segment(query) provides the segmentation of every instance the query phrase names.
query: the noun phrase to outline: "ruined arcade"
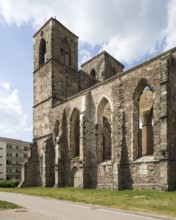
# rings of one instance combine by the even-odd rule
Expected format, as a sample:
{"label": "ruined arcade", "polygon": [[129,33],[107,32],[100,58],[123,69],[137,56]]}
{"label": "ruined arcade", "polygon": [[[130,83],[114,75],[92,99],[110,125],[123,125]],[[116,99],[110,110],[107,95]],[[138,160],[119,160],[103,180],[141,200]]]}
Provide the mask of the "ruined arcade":
{"label": "ruined arcade", "polygon": [[21,186],[50,186],[61,187],[68,186],[86,188],[106,188],[118,190],[124,189],[151,188],[163,190],[172,190],[176,188],[176,48],[166,52],[142,64],[123,72],[124,66],[120,62],[104,51],[82,65],[78,71],[78,37],[70,31],[55,19],[51,17],[34,36],[34,93],[33,122],[33,143],[28,161],[24,165]]}

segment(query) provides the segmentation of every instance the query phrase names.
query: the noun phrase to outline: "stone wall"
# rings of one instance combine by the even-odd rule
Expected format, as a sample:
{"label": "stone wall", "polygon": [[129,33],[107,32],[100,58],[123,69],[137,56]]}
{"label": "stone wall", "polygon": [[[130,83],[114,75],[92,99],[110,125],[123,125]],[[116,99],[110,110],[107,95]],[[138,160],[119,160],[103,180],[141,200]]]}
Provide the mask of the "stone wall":
{"label": "stone wall", "polygon": [[45,177],[45,182],[44,186],[50,187],[54,186],[55,182],[55,148],[52,137],[51,135],[44,143],[43,146],[43,155],[44,159],[43,164],[43,170]]}
{"label": "stone wall", "polygon": [[52,88],[48,85],[52,85],[52,65],[50,61],[43,66],[36,72],[34,72],[34,105],[36,105],[46,100],[52,96]]}
{"label": "stone wall", "polygon": [[[37,186],[37,176],[39,176],[38,163],[39,163],[38,150],[36,142],[34,142],[31,146],[30,151],[30,155],[29,153],[28,158],[27,160],[22,167],[22,175],[21,184],[20,182],[19,187],[23,187],[27,186],[31,187],[33,186]],[[42,181],[38,181],[38,182],[39,187],[42,183]]]}
{"label": "stone wall", "polygon": [[78,93],[79,89],[79,76],[78,72],[73,69],[66,66],[57,62],[54,59],[53,63],[53,67],[52,84],[52,92],[53,104],[59,101],[63,101],[67,99],[67,97],[73,96],[74,94]]}
{"label": "stone wall", "polygon": [[92,77],[86,73],[82,70],[80,70],[79,73],[79,91],[81,91],[85,90],[98,83],[99,82],[96,78]]}
{"label": "stone wall", "polygon": [[33,115],[33,120],[35,124],[34,128],[33,126],[33,131],[34,139],[36,139],[36,138],[50,134],[54,131],[52,129],[51,118],[52,117],[51,110],[51,99],[48,100],[44,102],[40,103],[40,105],[38,105],[34,106]]}
{"label": "stone wall", "polygon": [[[108,184],[112,186],[113,180],[111,182],[105,179],[118,179],[118,184],[115,186],[120,189],[127,188],[141,188],[146,186],[146,183],[149,188],[160,186],[161,174],[159,170],[163,172],[163,164],[161,169],[159,164],[160,156],[160,144],[159,140],[160,128],[160,109],[159,105],[160,101],[160,84],[158,83],[160,80],[160,59],[155,59],[125,73],[103,82],[91,88],[88,93],[83,93],[68,100],[67,102],[56,107],[56,112],[59,113],[60,109],[73,109],[76,107],[84,110],[79,113],[83,116],[83,143],[84,151],[83,155],[84,167],[83,165],[85,171],[88,166],[93,166],[94,174],[90,173],[87,168],[87,175],[84,174],[85,179],[93,184],[93,182],[102,187],[106,188]],[[153,122],[154,136],[154,154],[141,158],[137,158],[138,138],[137,140],[138,124],[137,110],[138,104],[134,101],[138,99],[142,91],[145,86],[150,86],[153,92],[154,100],[153,114],[154,116]],[[111,172],[108,175],[104,170],[109,170],[109,164],[103,163],[97,164],[97,135],[96,130],[98,105],[103,97],[106,97],[110,104],[112,109],[112,162]],[[103,94],[105,90],[107,94]],[[87,101],[88,105],[85,104]]]}
{"label": "stone wall", "polygon": [[143,161],[138,161],[134,163],[133,163],[131,172],[132,172],[133,185],[131,186],[135,189],[154,188],[161,188],[159,187],[160,183],[160,166],[159,161],[154,161],[153,158],[149,158],[143,158]]}
{"label": "stone wall", "polygon": [[113,167],[111,161],[108,161],[104,162],[98,165],[97,170],[97,188],[101,188],[112,189],[113,177]]}

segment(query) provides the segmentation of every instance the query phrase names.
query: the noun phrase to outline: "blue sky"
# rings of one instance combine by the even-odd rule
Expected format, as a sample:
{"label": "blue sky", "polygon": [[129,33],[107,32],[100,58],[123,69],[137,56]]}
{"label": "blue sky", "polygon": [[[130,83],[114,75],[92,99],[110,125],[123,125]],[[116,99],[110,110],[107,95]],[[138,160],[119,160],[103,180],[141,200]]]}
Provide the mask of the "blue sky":
{"label": "blue sky", "polygon": [[33,36],[37,29],[47,21],[51,17],[55,17],[62,23],[79,37],[79,65],[98,53],[104,49],[125,65],[127,69],[147,60],[162,52],[172,48],[176,46],[176,0],[108,0],[51,0],[0,0],[0,49],[1,53],[0,66],[0,136],[22,139],[28,141],[32,141],[32,122],[33,90]]}
{"label": "blue sky", "polygon": [[8,137],[31,141],[32,139],[32,116],[33,94],[33,53],[33,41],[32,36],[34,31],[31,25],[25,25],[18,27],[14,24],[10,26],[4,23],[2,25],[0,22],[0,34],[1,38],[0,49],[1,53],[0,70],[0,101],[1,105],[0,110],[0,136]]}

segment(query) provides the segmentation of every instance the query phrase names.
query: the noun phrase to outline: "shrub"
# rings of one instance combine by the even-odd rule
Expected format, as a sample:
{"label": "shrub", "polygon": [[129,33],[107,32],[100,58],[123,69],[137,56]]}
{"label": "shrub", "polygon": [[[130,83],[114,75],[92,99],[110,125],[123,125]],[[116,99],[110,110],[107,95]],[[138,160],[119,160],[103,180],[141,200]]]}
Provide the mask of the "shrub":
{"label": "shrub", "polygon": [[17,187],[19,183],[19,181],[14,179],[12,180],[0,180],[0,187],[5,188],[10,188]]}

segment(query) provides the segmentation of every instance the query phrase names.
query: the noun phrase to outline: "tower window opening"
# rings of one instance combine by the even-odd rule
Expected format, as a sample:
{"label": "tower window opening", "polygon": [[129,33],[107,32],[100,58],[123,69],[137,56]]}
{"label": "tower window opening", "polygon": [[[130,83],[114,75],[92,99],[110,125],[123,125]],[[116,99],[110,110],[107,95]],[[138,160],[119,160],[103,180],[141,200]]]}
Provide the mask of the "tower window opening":
{"label": "tower window opening", "polygon": [[67,39],[65,37],[61,42],[60,58],[61,63],[65,64],[63,65],[71,66],[71,49]]}
{"label": "tower window opening", "polygon": [[92,69],[90,73],[91,76],[95,78],[96,78],[96,73],[95,69]]}
{"label": "tower window opening", "polygon": [[42,38],[40,42],[39,53],[39,65],[41,65],[45,64],[47,60],[46,49],[46,42],[44,38]]}

